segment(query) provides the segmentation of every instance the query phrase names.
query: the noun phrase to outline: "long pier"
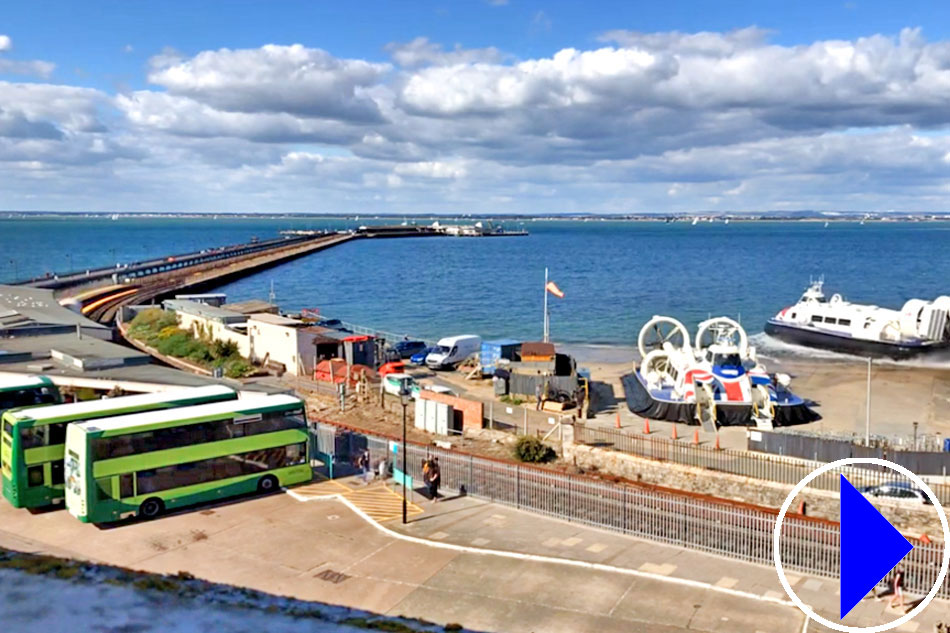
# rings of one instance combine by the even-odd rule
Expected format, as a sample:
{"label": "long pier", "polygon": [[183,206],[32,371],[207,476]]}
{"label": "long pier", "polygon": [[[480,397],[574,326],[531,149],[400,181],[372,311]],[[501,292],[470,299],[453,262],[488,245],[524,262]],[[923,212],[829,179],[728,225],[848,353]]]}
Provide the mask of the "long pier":
{"label": "long pier", "polygon": [[[281,238],[251,242],[174,255],[105,268],[93,269],[18,281],[13,284],[54,290],[61,303],[78,303],[83,314],[93,320],[103,323],[112,323],[120,307],[150,302],[188,289],[193,291],[215,287],[237,278],[353,240],[366,239],[446,236],[444,232],[427,227],[398,225],[362,227],[358,230],[341,232],[303,231],[284,232]],[[524,233],[495,232],[484,235],[490,237]]]}
{"label": "long pier", "polygon": [[[51,280],[60,301],[78,303],[83,314],[94,321],[111,324],[121,306],[145,303],[189,289],[194,290],[218,286],[234,279],[359,238],[357,234],[345,233],[341,234],[322,234],[318,236],[282,239],[226,247],[184,256],[174,256],[121,268],[77,273]],[[51,287],[46,279],[42,284],[28,284],[43,287]]]}

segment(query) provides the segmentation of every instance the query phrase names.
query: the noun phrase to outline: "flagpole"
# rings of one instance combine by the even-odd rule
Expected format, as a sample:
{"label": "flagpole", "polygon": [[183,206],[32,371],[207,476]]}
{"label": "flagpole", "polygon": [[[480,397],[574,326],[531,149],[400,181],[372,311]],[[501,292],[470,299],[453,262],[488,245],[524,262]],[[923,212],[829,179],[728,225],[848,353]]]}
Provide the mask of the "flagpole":
{"label": "flagpole", "polygon": [[548,267],[545,268],[544,293],[544,311],[543,334],[543,341],[548,343],[549,337],[549,325],[548,302]]}

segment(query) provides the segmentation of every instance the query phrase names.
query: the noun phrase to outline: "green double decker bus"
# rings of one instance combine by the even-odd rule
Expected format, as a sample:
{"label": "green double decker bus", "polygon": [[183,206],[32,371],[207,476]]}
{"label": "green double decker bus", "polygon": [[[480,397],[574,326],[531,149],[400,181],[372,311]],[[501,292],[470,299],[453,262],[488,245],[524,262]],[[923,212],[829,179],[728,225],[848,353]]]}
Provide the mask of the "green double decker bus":
{"label": "green double decker bus", "polygon": [[15,507],[35,508],[64,502],[64,448],[68,424],[133,413],[161,410],[237,399],[238,395],[234,390],[224,386],[214,386],[175,389],[170,391],[21,409],[10,409],[2,415],[2,452],[0,456],[0,478],[3,496]]}
{"label": "green double decker bus", "polygon": [[304,403],[296,397],[285,395],[247,397],[240,400],[110,418],[68,426],[66,440],[66,504],[69,512],[84,522],[110,522],[132,516],[152,518],[167,510],[256,491],[267,492],[286,486],[311,481],[312,473],[309,458],[309,440]]}
{"label": "green double decker bus", "polygon": [[61,397],[57,388],[49,378],[43,376],[9,373],[0,373],[0,417],[8,409],[57,403],[61,402]]}

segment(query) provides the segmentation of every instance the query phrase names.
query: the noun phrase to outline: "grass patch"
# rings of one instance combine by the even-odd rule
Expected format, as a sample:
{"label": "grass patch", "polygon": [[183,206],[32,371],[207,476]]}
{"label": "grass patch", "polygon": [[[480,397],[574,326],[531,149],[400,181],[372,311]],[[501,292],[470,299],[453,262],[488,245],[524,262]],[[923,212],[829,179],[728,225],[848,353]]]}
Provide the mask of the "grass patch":
{"label": "grass patch", "polygon": [[419,633],[419,630],[411,627],[401,622],[389,620],[372,620],[365,618],[355,617],[345,619],[340,622],[342,624],[367,630],[380,631],[391,633]]}
{"label": "grass patch", "polygon": [[500,398],[501,402],[518,406],[526,402],[527,401],[517,396],[505,395]]}
{"label": "grass patch", "polygon": [[132,583],[134,587],[140,590],[151,590],[169,593],[177,592],[182,588],[179,582],[169,578],[161,576],[146,575],[136,580]]}
{"label": "grass patch", "polygon": [[80,571],[80,563],[43,555],[14,555],[0,560],[0,569],[13,569],[34,575],[53,575],[66,580],[75,577]]}
{"label": "grass patch", "polygon": [[186,360],[208,369],[221,367],[226,377],[239,378],[251,375],[255,368],[239,354],[237,344],[232,341],[211,340],[200,327],[195,336],[191,331],[180,328],[175,314],[158,308],[149,308],[139,312],[129,324],[128,335],[154,348],[161,354]]}

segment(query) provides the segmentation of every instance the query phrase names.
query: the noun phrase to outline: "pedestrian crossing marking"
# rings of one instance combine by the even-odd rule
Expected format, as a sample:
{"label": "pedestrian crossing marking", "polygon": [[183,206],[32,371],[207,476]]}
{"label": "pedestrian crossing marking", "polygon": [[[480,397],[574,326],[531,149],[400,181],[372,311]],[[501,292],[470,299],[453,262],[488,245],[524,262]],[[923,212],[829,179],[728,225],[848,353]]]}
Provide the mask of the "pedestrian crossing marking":
{"label": "pedestrian crossing marking", "polygon": [[[325,480],[301,486],[295,487],[292,490],[294,497],[301,501],[306,501],[335,496],[344,497],[360,510],[377,522],[385,522],[402,516],[403,496],[381,483],[353,488],[337,480]],[[424,509],[415,503],[409,502],[407,506],[407,515],[412,516],[424,513]]]}

